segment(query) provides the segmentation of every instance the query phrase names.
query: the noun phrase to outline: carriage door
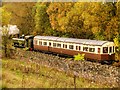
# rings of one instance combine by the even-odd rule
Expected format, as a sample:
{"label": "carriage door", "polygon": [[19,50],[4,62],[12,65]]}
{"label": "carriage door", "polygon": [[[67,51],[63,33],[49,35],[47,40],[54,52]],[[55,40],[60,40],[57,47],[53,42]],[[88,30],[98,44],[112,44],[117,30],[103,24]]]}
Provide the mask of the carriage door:
{"label": "carriage door", "polygon": [[100,55],[100,48],[98,48],[98,52]]}
{"label": "carriage door", "polygon": [[52,44],[50,41],[48,44],[48,51],[52,51],[52,46],[51,48]]}

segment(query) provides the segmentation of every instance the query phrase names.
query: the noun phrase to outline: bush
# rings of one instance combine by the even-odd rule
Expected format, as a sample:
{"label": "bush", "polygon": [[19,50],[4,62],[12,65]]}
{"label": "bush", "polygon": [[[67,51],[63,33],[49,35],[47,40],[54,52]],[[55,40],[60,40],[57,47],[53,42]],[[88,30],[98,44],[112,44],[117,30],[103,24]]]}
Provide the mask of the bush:
{"label": "bush", "polygon": [[84,60],[84,58],[85,54],[79,54],[78,52],[78,55],[74,55],[74,60],[79,61],[80,60]]}

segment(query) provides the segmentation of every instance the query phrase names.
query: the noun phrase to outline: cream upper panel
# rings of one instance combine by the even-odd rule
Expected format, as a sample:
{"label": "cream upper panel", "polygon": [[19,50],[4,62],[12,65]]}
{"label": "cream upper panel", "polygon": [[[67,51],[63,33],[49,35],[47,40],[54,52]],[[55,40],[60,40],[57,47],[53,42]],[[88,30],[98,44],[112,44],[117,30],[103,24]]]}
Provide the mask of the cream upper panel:
{"label": "cream upper panel", "polygon": [[102,47],[107,47],[114,46],[116,45],[112,42],[108,42],[104,44],[103,43]]}

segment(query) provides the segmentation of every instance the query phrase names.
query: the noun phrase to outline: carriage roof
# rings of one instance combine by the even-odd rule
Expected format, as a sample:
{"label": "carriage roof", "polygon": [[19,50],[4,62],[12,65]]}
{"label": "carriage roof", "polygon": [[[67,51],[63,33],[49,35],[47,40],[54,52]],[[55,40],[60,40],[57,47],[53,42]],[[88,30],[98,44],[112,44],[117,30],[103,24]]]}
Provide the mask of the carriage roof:
{"label": "carriage roof", "polygon": [[50,40],[54,41],[63,42],[75,43],[87,45],[93,45],[102,46],[104,44],[110,42],[108,41],[103,41],[97,40],[83,39],[67,38],[60,37],[48,36],[35,36],[34,39],[39,39],[46,40]]}

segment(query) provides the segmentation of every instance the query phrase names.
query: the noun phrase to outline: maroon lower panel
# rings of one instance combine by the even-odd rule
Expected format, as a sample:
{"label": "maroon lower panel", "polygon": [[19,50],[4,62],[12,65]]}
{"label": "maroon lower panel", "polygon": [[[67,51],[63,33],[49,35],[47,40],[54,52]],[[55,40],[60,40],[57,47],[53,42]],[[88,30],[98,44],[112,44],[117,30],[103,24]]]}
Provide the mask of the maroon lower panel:
{"label": "maroon lower panel", "polygon": [[115,60],[115,54],[110,54],[112,55],[106,54],[101,54],[101,59],[104,60]]}
{"label": "maroon lower panel", "polygon": [[51,52],[61,53],[59,54],[65,54],[73,56],[79,54],[77,53],[84,54],[85,54],[85,58],[87,59],[100,60],[101,60],[101,54],[95,54],[83,52],[80,51],[70,50],[58,48],[53,48],[52,47]]}
{"label": "maroon lower panel", "polygon": [[41,50],[48,51],[48,46],[46,46],[34,45],[34,49],[37,50]]}
{"label": "maroon lower panel", "polygon": [[77,53],[84,54],[85,54],[85,59],[100,60],[98,61],[103,60],[115,60],[115,54],[110,55],[108,54],[96,54],[84,52],[72,50],[65,49],[59,48],[55,48],[47,46],[34,45],[34,49],[37,50],[41,50],[53,52],[57,53],[70,55],[73,56],[79,54]]}

